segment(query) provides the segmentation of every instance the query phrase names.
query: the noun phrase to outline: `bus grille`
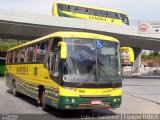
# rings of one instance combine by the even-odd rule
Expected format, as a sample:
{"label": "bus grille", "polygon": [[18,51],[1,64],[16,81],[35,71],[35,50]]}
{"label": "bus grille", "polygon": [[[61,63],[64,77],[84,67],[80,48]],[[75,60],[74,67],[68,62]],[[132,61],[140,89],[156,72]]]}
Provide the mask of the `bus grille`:
{"label": "bus grille", "polygon": [[94,105],[90,103],[92,102],[83,102],[79,104],[78,107],[78,108],[82,108],[80,109],[85,108],[111,108],[111,103],[109,102],[102,102],[102,104],[94,104]]}

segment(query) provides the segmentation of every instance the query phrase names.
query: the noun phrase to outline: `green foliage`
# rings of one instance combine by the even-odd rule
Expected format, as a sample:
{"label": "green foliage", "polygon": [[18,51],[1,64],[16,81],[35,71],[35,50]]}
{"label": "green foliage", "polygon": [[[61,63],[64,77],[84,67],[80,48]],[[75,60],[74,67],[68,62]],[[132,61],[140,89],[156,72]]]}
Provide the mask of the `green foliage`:
{"label": "green foliage", "polygon": [[14,40],[9,40],[5,41],[1,40],[0,43],[0,51],[4,51],[15,46],[22,44],[22,41],[18,40],[20,41]]}
{"label": "green foliage", "polygon": [[147,55],[143,53],[142,54],[141,59],[144,60],[160,60],[160,53],[156,51],[152,52],[149,52],[151,53]]}

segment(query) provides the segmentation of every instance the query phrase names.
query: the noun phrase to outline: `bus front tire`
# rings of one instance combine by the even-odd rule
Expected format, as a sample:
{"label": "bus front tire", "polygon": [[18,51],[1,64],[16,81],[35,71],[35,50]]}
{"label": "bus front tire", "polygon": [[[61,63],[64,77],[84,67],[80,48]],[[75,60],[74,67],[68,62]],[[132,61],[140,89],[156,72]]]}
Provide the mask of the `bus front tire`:
{"label": "bus front tire", "polygon": [[12,89],[13,96],[17,97],[18,96],[18,92],[16,90],[16,81],[14,81],[13,84],[13,91]]}
{"label": "bus front tire", "polygon": [[43,91],[42,96],[42,110],[44,111],[48,111],[49,109],[49,105],[46,104],[46,98],[45,93],[46,95],[45,91]]}

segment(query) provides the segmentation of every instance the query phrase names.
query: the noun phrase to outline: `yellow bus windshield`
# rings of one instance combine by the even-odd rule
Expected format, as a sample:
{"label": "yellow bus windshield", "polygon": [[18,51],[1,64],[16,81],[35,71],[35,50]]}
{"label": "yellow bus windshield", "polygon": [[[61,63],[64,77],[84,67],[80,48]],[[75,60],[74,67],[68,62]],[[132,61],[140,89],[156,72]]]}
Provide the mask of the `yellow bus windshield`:
{"label": "yellow bus windshield", "polygon": [[64,80],[68,82],[82,82],[86,80],[90,83],[106,83],[114,81],[119,81],[121,76],[119,75],[121,68],[120,69],[119,49],[119,44],[115,42],[102,40],[94,39],[96,40],[91,39],[77,38],[66,38],[63,40],[67,43],[68,47],[68,55],[66,60],[64,64]]}

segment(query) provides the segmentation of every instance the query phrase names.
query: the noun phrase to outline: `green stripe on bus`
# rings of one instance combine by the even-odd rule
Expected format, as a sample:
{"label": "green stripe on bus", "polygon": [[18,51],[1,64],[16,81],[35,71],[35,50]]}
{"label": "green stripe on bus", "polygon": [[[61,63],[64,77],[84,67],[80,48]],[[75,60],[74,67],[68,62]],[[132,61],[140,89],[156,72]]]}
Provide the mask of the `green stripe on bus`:
{"label": "green stripe on bus", "polygon": [[58,14],[59,16],[68,17],[74,17],[69,15],[68,15],[64,13],[60,10],[58,8]]}

